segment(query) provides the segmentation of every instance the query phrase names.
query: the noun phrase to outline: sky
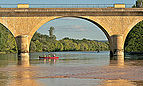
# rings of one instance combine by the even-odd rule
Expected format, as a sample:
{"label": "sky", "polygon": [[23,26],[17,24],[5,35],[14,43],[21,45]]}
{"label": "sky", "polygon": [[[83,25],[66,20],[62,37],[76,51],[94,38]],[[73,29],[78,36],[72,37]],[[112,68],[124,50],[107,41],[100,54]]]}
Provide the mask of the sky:
{"label": "sky", "polygon": [[[48,22],[39,28],[38,31],[39,32],[43,34],[49,34],[49,32],[48,31],[51,26],[55,27],[54,36],[55,34],[58,40],[63,38],[66,37],[77,39],[83,39],[83,38],[95,40],[107,40],[107,39],[104,33],[97,26],[86,20],[77,18],[68,17],[66,18],[61,18],[53,20],[52,20],[49,22]],[[16,4],[20,3],[37,4],[113,4],[118,3],[131,4],[135,4],[135,1],[137,0],[0,0],[0,4]],[[15,6],[6,6],[0,5],[2,7],[17,7]]]}
{"label": "sky", "polygon": [[66,37],[77,39],[83,39],[83,38],[95,40],[107,40],[106,37],[102,31],[94,24],[86,20],[78,18],[70,17],[62,17],[64,18],[55,19],[47,23],[38,29],[38,32],[45,34],[49,33],[48,31],[51,26],[55,28],[54,34],[55,34],[58,40],[63,38]]}
{"label": "sky", "polygon": [[88,3],[93,4],[108,4],[121,3],[130,4],[134,4],[136,0],[0,0],[0,3],[3,4],[5,3],[6,5],[6,3],[11,4],[23,3],[36,4],[56,4],[63,3],[61,4],[67,3],[71,3],[69,4],[73,3],[80,4],[82,3],[87,4],[87,3],[90,4]]}

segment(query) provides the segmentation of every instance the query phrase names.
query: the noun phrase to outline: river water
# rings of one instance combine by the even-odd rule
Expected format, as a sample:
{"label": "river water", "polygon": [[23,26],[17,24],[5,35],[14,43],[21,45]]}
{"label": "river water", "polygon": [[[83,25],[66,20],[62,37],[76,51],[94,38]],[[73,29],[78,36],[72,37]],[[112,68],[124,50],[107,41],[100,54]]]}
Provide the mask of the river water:
{"label": "river water", "polygon": [[43,54],[47,54],[47,52],[43,53],[36,53],[24,54],[22,59],[18,61],[18,58],[16,54],[12,54],[0,55],[0,86],[143,86],[143,60],[141,60],[143,56],[132,56],[128,55],[124,58],[127,60],[123,61],[110,60],[109,53],[108,51],[104,51],[99,53],[95,52],[55,52],[57,56],[60,56],[59,60],[46,60],[42,59],[40,60],[38,56],[42,56]]}

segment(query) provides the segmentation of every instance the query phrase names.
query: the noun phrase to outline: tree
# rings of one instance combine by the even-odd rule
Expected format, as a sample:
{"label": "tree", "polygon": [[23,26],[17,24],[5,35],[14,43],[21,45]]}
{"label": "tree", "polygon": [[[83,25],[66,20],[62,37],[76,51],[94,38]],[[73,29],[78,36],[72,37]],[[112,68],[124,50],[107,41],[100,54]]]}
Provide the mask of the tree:
{"label": "tree", "polygon": [[137,4],[132,7],[135,7],[139,8],[143,7],[143,0],[137,0],[136,3]]}
{"label": "tree", "polygon": [[53,34],[55,29],[54,27],[50,27],[49,34],[51,42],[52,40],[56,40],[56,36]]}
{"label": "tree", "polygon": [[36,40],[35,42],[36,50],[34,51],[39,52],[43,51],[42,50],[42,44],[43,43],[39,42],[39,40]]}

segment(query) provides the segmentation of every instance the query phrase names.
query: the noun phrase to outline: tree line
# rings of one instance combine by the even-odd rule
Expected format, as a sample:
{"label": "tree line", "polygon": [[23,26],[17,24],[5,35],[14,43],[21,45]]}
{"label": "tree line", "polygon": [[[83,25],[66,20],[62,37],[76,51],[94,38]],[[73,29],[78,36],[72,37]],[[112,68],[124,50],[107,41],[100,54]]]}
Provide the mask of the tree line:
{"label": "tree line", "polygon": [[33,52],[43,52],[41,51],[48,52],[63,51],[99,51],[97,50],[101,51],[105,51],[109,50],[109,43],[107,42],[100,42],[93,40],[83,39],[81,40],[77,39],[73,39],[67,38],[67,37],[60,40],[56,40],[56,39],[47,35],[39,34],[41,33],[36,32],[33,37],[31,42],[30,51]]}

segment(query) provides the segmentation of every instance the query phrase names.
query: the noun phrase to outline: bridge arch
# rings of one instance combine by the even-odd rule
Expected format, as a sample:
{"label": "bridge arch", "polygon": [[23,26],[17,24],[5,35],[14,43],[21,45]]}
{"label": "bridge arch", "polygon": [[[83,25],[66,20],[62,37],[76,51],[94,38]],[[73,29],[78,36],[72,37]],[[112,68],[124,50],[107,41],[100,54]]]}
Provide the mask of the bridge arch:
{"label": "bridge arch", "polygon": [[8,30],[10,34],[14,37],[15,37],[17,36],[13,33],[15,32],[13,31],[11,26],[7,26],[4,22],[0,22],[0,26],[1,24],[0,28],[2,26],[3,27],[7,30]]}
{"label": "bridge arch", "polygon": [[29,46],[31,41],[31,40],[34,34],[41,26],[50,21],[53,20],[66,17],[71,17],[83,19],[88,21],[96,25],[97,26],[103,31],[107,38],[109,42],[109,46],[111,51],[112,49],[112,41],[110,36],[111,32],[110,34],[111,31],[107,31],[104,26],[105,25],[103,25],[99,22],[95,20],[94,21],[94,17],[92,20],[92,17],[84,16],[85,17],[81,16],[54,16],[50,17],[44,17],[46,18],[40,21],[42,22],[38,22],[40,23],[34,27],[34,30],[33,28],[29,35],[30,36],[29,39]]}
{"label": "bridge arch", "polygon": [[10,31],[13,36],[16,37],[17,35],[17,33],[14,27],[17,25],[13,23],[16,21],[9,19],[11,18],[4,17],[0,17],[0,22],[6,29]]}

